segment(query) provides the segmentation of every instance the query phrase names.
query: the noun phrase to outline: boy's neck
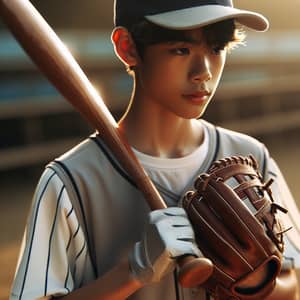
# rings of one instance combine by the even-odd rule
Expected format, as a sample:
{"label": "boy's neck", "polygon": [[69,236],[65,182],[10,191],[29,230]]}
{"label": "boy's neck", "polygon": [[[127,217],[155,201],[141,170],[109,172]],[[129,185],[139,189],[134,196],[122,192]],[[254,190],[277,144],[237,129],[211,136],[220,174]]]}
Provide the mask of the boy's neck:
{"label": "boy's neck", "polygon": [[131,108],[119,123],[119,128],[127,138],[131,146],[143,153],[154,156],[169,158],[183,157],[191,153],[202,144],[204,137],[204,132],[202,123],[196,120],[189,120],[177,117],[171,114],[167,115],[160,115],[157,113],[141,111],[133,107]]}

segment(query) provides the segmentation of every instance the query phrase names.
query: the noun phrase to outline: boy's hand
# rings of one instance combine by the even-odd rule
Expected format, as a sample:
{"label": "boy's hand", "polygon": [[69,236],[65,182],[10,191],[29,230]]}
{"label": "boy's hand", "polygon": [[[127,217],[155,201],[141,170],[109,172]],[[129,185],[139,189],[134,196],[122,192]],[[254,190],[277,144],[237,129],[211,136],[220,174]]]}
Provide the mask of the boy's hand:
{"label": "boy's hand", "polygon": [[136,278],[145,284],[147,284],[160,281],[164,275],[174,270],[176,263],[176,258],[185,254],[190,254],[198,257],[202,255],[195,242],[194,234],[193,230],[184,210],[178,207],[169,208],[153,211],[149,215],[150,218],[148,223],[142,240],[134,245],[134,247],[129,256],[129,262],[132,272]]}

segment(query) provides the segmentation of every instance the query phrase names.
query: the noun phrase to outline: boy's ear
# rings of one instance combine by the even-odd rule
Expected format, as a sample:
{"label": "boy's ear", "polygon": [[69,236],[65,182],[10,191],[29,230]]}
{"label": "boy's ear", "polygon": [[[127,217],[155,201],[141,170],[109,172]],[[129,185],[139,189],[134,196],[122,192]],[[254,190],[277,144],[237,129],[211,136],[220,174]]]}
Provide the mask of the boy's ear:
{"label": "boy's ear", "polygon": [[117,55],[127,66],[131,67],[136,66],[139,60],[139,56],[134,42],[131,35],[126,28],[122,27],[117,27],[113,30],[112,35],[112,43],[113,41],[115,51]]}

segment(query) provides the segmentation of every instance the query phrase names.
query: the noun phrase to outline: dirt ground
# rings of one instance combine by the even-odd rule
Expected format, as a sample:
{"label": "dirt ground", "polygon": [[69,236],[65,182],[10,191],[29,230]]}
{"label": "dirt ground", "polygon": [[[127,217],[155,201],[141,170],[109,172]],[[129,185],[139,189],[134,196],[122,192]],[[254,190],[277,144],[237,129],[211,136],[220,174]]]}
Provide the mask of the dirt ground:
{"label": "dirt ground", "polygon": [[[8,299],[9,292],[17,260],[18,253],[26,219],[34,189],[41,171],[43,167],[38,167],[33,170],[23,170],[4,172],[0,173],[0,192],[1,197],[0,206],[0,226],[1,230],[0,239],[0,300],[4,300]],[[300,199],[299,175],[298,173],[300,168],[299,157],[300,141],[294,135],[289,138],[272,139],[266,142],[271,152],[280,166],[287,180],[296,199]],[[299,206],[300,208],[300,200],[298,200]]]}

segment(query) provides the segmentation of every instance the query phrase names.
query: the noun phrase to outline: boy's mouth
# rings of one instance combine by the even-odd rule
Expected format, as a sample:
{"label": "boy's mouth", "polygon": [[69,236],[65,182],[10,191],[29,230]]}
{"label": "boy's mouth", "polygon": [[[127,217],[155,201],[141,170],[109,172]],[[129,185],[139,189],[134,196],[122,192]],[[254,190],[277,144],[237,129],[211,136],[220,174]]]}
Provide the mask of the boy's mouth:
{"label": "boy's mouth", "polygon": [[210,96],[211,94],[212,93],[206,90],[201,90],[203,91],[192,92],[194,93],[183,94],[183,97],[196,104],[200,104],[206,101]]}

